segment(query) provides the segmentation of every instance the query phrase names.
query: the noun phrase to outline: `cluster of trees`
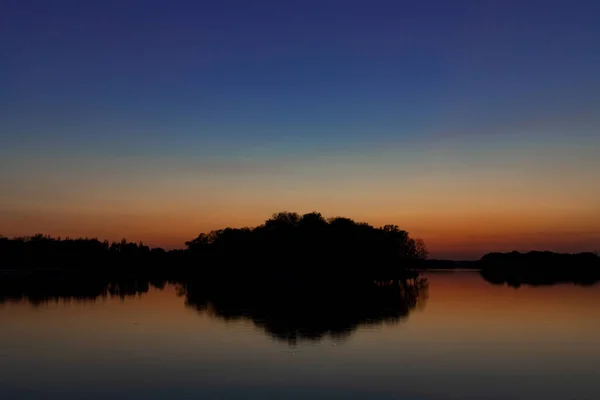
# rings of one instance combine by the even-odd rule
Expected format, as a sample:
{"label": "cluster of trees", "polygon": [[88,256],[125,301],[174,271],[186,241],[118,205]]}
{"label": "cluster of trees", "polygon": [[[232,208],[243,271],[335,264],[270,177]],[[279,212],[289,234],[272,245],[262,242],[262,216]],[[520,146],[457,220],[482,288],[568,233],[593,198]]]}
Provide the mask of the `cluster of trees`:
{"label": "cluster of trees", "polygon": [[275,214],[263,224],[254,228],[228,228],[201,234],[193,240],[186,242],[187,250],[196,257],[203,259],[267,266],[288,265],[302,265],[305,270],[313,265],[326,266],[329,271],[350,273],[354,268],[384,269],[414,266],[415,262],[427,258],[427,250],[423,240],[411,238],[407,232],[394,225],[388,225],[376,228],[366,223],[359,223],[347,218],[341,217],[326,219],[319,213],[315,212],[302,215],[292,212],[281,212]]}
{"label": "cluster of trees", "polygon": [[36,269],[85,267],[96,266],[104,268],[139,268],[151,266],[173,269],[198,271],[204,274],[216,274],[227,275],[231,273],[256,275],[264,272],[271,276],[283,273],[295,276],[305,274],[309,276],[319,273],[351,275],[356,272],[367,274],[371,278],[392,277],[399,278],[406,270],[427,257],[427,250],[422,240],[411,238],[407,232],[392,224],[377,228],[365,223],[358,223],[348,218],[341,217],[326,219],[320,214],[315,212],[302,215],[291,212],[279,212],[256,228],[227,228],[202,234],[186,243],[187,249],[167,251],[124,240],[111,243],[93,238],[64,239],[41,235],[10,239],[0,237],[0,268],[32,267]]}
{"label": "cluster of trees", "polygon": [[124,239],[118,242],[101,241],[95,238],[55,238],[46,235],[38,234],[30,237],[19,237],[11,239],[0,237],[0,265],[4,268],[33,267],[37,269],[43,269],[54,268],[58,269],[79,266],[101,265],[107,268],[125,262],[130,264],[160,261],[166,258],[167,252],[159,248],[151,249],[142,243],[128,242]]}
{"label": "cluster of trees", "polygon": [[569,265],[575,268],[579,268],[593,266],[597,266],[600,259],[597,253],[591,252],[587,252],[571,254],[567,253],[558,253],[547,251],[534,251],[523,253],[516,251],[506,253],[489,253],[483,256],[481,260],[481,264],[488,267],[509,265],[515,267],[521,268],[562,267]]}

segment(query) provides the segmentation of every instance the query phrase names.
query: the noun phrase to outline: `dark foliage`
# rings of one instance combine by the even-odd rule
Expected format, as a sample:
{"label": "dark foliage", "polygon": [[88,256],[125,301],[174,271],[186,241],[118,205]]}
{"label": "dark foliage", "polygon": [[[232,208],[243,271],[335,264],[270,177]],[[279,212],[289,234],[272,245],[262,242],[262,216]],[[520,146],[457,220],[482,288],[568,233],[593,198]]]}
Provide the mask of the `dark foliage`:
{"label": "dark foliage", "polygon": [[406,268],[414,266],[415,261],[426,258],[427,251],[423,242],[409,237],[408,233],[393,225],[376,228],[364,223],[358,223],[346,218],[333,218],[327,221],[318,213],[311,213],[301,216],[295,213],[280,212],[256,228],[228,228],[201,234],[196,238],[186,243],[187,250],[165,251],[159,248],[151,249],[141,243],[100,241],[96,238],[63,239],[40,235],[15,239],[0,238],[0,269],[33,269],[38,270],[61,269],[92,271],[96,269],[123,270],[170,269],[185,270],[191,273],[200,273],[204,276],[228,276],[233,273],[240,277],[253,276],[303,275],[309,277],[326,273],[331,275],[346,274],[361,274],[370,278],[407,277]]}
{"label": "dark foliage", "polygon": [[282,273],[284,268],[293,267],[296,274],[351,274],[364,273],[372,278],[383,276],[387,277],[405,267],[413,267],[416,261],[426,258],[427,251],[423,242],[410,237],[408,233],[393,225],[387,225],[380,228],[375,228],[365,223],[357,223],[350,219],[341,217],[325,220],[321,214],[315,212],[303,215],[287,212],[276,213],[263,224],[253,229],[247,228],[237,229],[229,228],[199,235],[196,239],[186,242],[188,250],[193,257],[211,264],[217,262],[223,266],[221,272],[252,273],[267,272],[271,275]]}
{"label": "dark foliage", "polygon": [[0,238],[0,267],[4,269],[11,269],[28,268],[38,270],[61,269],[84,269],[88,270],[98,267],[105,269],[121,269],[125,264],[130,268],[135,268],[142,265],[158,265],[176,257],[176,252],[169,253],[159,248],[151,249],[141,243],[128,242],[124,239],[120,242],[99,241],[95,238],[80,238],[74,239],[68,238],[62,239],[38,234],[33,236],[10,239],[6,238]]}

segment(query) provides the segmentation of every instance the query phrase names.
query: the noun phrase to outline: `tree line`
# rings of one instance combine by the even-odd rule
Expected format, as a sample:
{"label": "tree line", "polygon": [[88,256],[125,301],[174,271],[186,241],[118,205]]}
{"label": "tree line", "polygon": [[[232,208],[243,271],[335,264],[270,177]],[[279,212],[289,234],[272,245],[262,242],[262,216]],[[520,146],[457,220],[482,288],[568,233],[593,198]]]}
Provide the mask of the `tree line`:
{"label": "tree line", "polygon": [[158,271],[164,276],[180,277],[194,274],[209,278],[219,277],[258,278],[265,277],[283,279],[356,277],[378,279],[395,279],[412,278],[416,268],[431,269],[472,268],[479,269],[487,280],[494,283],[508,283],[514,286],[522,284],[550,284],[559,282],[592,283],[600,281],[600,258],[597,253],[562,254],[536,251],[532,252],[488,253],[478,261],[464,262],[441,260],[427,260],[427,248],[422,240],[411,237],[408,232],[395,225],[376,227],[344,217],[324,218],[318,211],[302,215],[292,212],[278,212],[257,227],[228,228],[202,233],[185,243],[185,249],[168,251],[125,240],[115,242],[101,241],[95,238],[55,238],[40,234],[29,237],[8,238],[0,236],[0,270],[42,270],[47,269],[114,272],[147,270]]}
{"label": "tree line", "polygon": [[143,266],[179,268],[202,265],[209,266],[205,271],[236,272],[240,273],[262,269],[271,273],[281,271],[288,267],[294,267],[296,271],[347,273],[358,271],[377,271],[383,274],[404,270],[427,258],[427,248],[422,240],[410,237],[409,233],[395,225],[376,227],[344,217],[325,219],[320,213],[314,212],[301,215],[294,212],[278,212],[255,228],[227,228],[199,234],[195,239],[185,242],[186,249],[166,251],[160,248],[150,248],[142,243],[101,241],[96,238],[56,238],[40,234],[29,237],[8,238],[0,236],[0,263],[4,269],[28,267],[39,269],[44,268],[63,268],[101,266],[139,268]]}

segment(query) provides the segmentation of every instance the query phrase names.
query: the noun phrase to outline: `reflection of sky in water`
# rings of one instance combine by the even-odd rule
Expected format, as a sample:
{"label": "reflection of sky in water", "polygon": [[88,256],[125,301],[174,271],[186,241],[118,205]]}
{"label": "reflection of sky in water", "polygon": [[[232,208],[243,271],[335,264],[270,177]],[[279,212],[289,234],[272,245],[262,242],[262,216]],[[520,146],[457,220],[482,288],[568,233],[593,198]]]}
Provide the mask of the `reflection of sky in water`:
{"label": "reflection of sky in water", "polygon": [[100,300],[95,303],[51,304],[35,308],[27,304],[6,303],[0,307],[0,398],[60,399],[99,398],[319,398],[515,399],[599,399],[600,321],[597,317],[600,304],[600,287],[585,288],[567,285],[537,288],[525,287],[518,289],[490,285],[473,273],[440,273],[429,275],[429,296],[422,310],[418,307],[399,323],[360,327],[342,342],[326,337],[321,341],[301,342],[296,348],[272,339],[249,321],[242,319],[226,322],[184,306],[184,299],[176,296],[174,288],[169,286],[163,291],[154,290],[138,298]]}

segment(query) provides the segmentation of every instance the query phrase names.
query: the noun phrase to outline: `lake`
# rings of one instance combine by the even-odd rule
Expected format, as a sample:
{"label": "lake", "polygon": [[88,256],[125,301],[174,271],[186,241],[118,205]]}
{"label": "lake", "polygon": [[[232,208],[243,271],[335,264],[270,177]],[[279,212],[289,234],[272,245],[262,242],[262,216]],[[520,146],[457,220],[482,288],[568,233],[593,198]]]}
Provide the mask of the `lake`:
{"label": "lake", "polygon": [[312,322],[310,315],[290,311],[290,316],[269,313],[264,308],[197,300],[178,285],[168,284],[161,288],[147,287],[134,295],[107,294],[75,299],[11,299],[0,303],[0,399],[266,399],[549,399],[600,399],[600,287],[568,285],[510,287],[490,284],[476,272],[427,272],[427,284],[404,303],[360,308],[355,318],[347,312],[343,317],[326,307]]}

